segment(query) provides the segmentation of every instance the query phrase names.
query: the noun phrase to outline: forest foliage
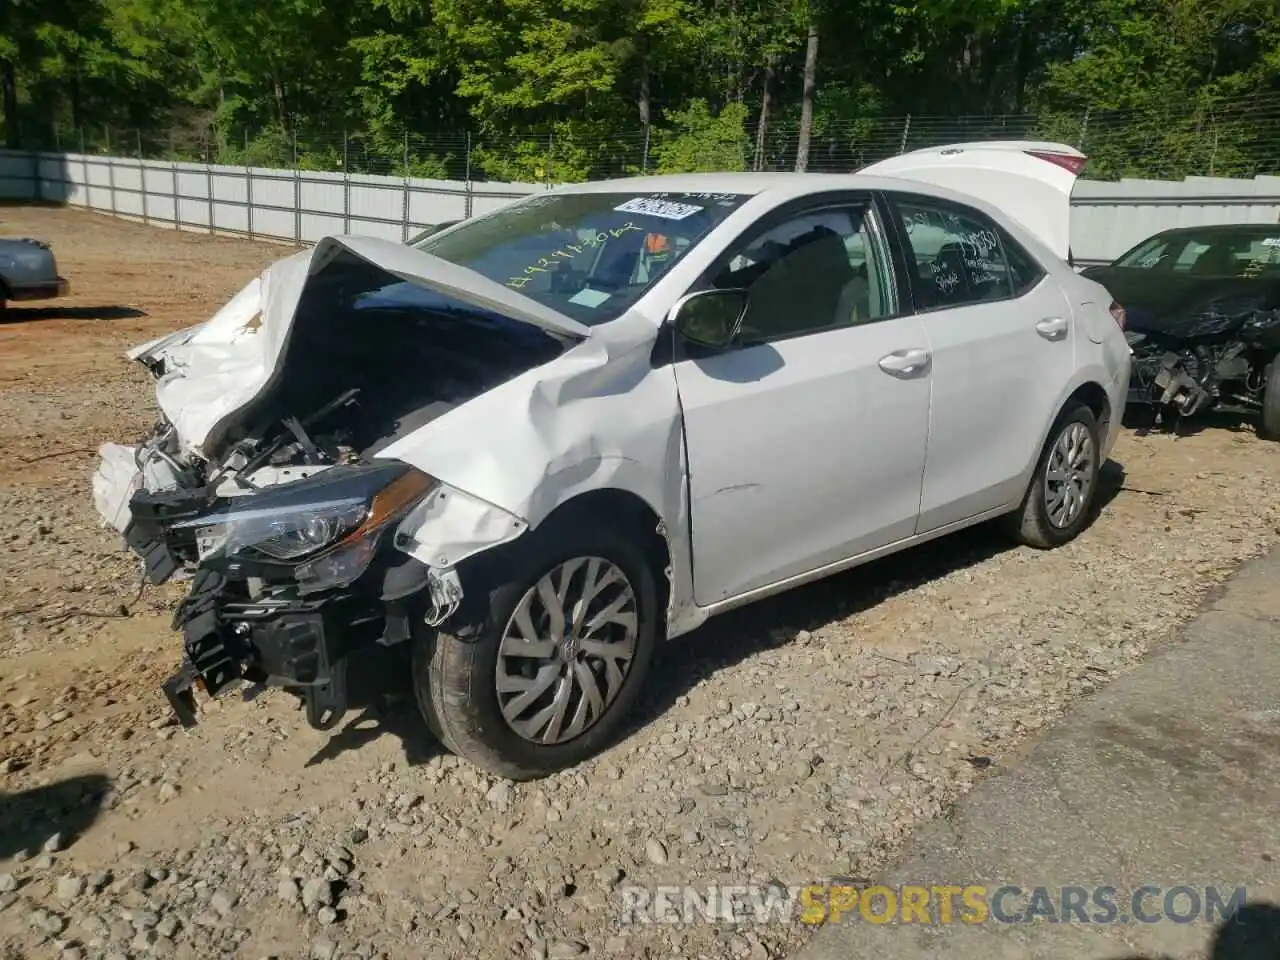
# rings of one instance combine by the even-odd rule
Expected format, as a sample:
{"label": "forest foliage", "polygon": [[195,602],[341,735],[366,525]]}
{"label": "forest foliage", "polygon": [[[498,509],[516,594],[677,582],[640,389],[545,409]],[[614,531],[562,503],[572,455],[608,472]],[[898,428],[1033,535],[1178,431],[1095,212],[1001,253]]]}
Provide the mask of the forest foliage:
{"label": "forest foliage", "polygon": [[640,171],[767,169],[847,170],[914,145],[991,137],[1043,137],[1080,145],[1091,158],[1091,176],[1247,175],[1280,171],[1280,4],[1269,0],[0,0],[0,76],[3,140],[10,146],[98,150],[240,163],[490,179],[569,180]]}

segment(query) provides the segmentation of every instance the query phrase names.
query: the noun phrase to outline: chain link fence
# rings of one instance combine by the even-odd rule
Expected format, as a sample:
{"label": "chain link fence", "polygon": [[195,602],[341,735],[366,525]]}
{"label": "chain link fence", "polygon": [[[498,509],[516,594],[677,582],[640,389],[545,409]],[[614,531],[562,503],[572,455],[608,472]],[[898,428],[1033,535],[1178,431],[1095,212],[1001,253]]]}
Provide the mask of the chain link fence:
{"label": "chain link fence", "polygon": [[[25,149],[226,165],[470,181],[490,180],[546,183],[695,169],[776,171],[794,169],[800,144],[799,124],[788,116],[771,120],[762,139],[754,121],[709,133],[667,128],[599,131],[568,125],[557,131],[515,132],[503,135],[458,131],[325,130],[308,126],[220,129],[192,125],[161,129],[121,129],[96,124],[23,132]],[[819,172],[847,172],[895,154],[945,143],[999,139],[1036,139],[1070,143],[1090,156],[1089,177],[1113,180],[1123,176],[1170,180],[1192,175],[1240,177],[1280,173],[1280,98],[1279,94],[1204,107],[1190,105],[1162,110],[1086,110],[1076,113],[965,116],[912,116],[834,119],[820,116],[811,132],[807,169]]]}

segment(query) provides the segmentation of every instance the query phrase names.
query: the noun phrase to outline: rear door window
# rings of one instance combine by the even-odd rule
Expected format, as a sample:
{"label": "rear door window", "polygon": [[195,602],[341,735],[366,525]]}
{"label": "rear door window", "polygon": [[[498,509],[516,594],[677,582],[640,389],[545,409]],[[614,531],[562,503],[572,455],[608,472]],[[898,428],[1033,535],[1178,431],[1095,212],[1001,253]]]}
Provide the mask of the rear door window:
{"label": "rear door window", "polygon": [[908,261],[908,272],[919,310],[930,310],[957,307],[1018,297],[1035,287],[1045,274],[1043,267],[993,220],[974,208],[934,198],[903,194],[888,194],[889,202],[901,224]]}

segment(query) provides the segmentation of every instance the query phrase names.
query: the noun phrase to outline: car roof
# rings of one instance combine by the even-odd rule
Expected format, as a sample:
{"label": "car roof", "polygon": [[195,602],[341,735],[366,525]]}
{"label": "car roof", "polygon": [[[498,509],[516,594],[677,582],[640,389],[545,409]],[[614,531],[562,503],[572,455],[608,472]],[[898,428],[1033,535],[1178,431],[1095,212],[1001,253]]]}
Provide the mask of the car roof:
{"label": "car roof", "polygon": [[935,193],[940,196],[960,196],[949,189],[913,180],[852,173],[772,172],[710,172],[637,176],[556,186],[550,193],[617,193],[636,192],[711,193],[753,195],[777,192],[801,195],[811,192],[847,189],[891,189]]}
{"label": "car roof", "polygon": [[1034,142],[1004,141],[989,145],[916,151],[891,159],[887,169],[870,168],[849,173],[745,172],[714,172],[636,176],[553,187],[545,195],[630,194],[634,195],[674,193],[745,196],[744,211],[846,191],[882,191],[925,196],[974,209],[992,218],[1021,239],[1030,238],[1041,251],[1066,262],[1069,254],[1068,231],[1071,187],[1079,172],[1047,160],[1031,148],[1052,147],[1054,153],[1075,152],[1072,148]]}
{"label": "car roof", "polygon": [[1280,235],[1280,224],[1241,223],[1237,224],[1210,224],[1195,226],[1187,226],[1171,228],[1152,235],[1154,237],[1178,236],[1190,234],[1198,235],[1213,234],[1243,234]]}

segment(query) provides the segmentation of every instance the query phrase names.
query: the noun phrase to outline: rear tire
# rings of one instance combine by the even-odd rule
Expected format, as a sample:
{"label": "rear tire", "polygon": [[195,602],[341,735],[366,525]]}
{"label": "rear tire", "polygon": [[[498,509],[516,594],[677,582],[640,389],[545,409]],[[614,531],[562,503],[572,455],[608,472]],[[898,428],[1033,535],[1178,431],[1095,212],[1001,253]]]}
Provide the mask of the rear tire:
{"label": "rear tire", "polygon": [[577,515],[534,532],[534,538],[508,567],[507,581],[489,589],[479,627],[465,636],[426,631],[414,638],[413,677],[416,697],[426,722],[447,749],[491,773],[512,780],[537,779],[576,765],[605,749],[635,703],[649,668],[662,620],[654,570],[635,537],[602,522],[599,517]]}
{"label": "rear tire", "polygon": [[1073,402],[1062,411],[1050,432],[1021,506],[1004,519],[1005,531],[1020,543],[1039,549],[1053,549],[1074,540],[1090,521],[1098,487],[1100,441],[1098,424],[1090,408],[1079,402]]}
{"label": "rear tire", "polygon": [[1262,398],[1262,409],[1257,428],[1259,437],[1266,440],[1280,441],[1280,355],[1276,356],[1268,365],[1264,372],[1264,384]]}

